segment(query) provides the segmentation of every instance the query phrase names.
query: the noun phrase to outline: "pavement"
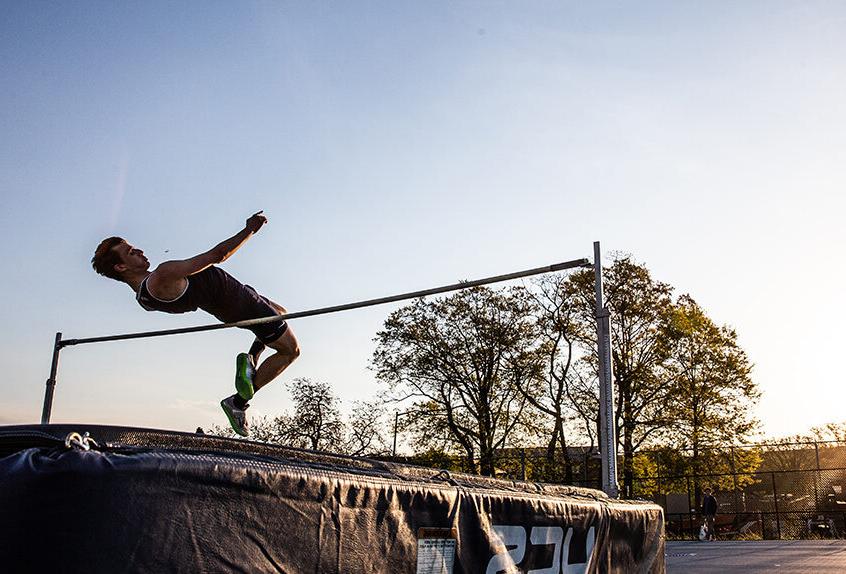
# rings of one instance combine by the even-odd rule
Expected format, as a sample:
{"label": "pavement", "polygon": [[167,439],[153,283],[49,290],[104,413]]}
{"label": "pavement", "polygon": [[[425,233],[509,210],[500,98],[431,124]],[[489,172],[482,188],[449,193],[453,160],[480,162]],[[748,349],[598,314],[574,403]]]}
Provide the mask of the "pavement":
{"label": "pavement", "polygon": [[666,574],[761,574],[765,573],[816,574],[846,574],[846,540],[792,540],[788,541],[720,541],[711,542],[667,541],[666,546]]}

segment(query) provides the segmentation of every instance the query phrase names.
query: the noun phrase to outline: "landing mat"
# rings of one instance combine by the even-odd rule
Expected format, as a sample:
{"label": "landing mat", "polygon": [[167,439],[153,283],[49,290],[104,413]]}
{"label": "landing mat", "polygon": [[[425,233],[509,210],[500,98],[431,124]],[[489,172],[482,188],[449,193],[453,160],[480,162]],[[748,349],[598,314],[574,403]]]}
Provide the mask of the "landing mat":
{"label": "landing mat", "polygon": [[[389,573],[428,574],[528,572],[533,574],[620,573],[664,573],[663,512],[656,504],[616,501],[595,490],[490,479],[368,459],[346,457],[219,437],[148,429],[76,424],[0,426],[0,570],[11,572],[191,572]],[[64,441],[70,432],[87,433],[98,443],[86,451],[81,443]]]}

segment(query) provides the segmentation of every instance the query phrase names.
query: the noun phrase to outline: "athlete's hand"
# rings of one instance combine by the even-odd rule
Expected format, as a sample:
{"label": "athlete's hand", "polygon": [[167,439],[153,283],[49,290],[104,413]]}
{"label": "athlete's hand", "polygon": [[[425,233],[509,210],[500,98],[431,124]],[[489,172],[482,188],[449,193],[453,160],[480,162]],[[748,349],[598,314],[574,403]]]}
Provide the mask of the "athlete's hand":
{"label": "athlete's hand", "polygon": [[259,211],[246,220],[246,228],[253,233],[258,232],[263,225],[267,223],[267,218],[263,215],[263,211]]}

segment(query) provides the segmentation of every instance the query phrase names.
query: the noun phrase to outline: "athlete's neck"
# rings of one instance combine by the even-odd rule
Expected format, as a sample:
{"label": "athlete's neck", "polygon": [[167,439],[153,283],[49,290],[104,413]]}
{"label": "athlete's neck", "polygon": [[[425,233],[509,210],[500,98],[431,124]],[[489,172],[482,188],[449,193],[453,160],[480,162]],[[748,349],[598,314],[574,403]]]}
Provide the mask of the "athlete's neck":
{"label": "athlete's neck", "polygon": [[144,272],[132,273],[128,273],[124,274],[122,280],[133,289],[133,291],[137,293],[139,291],[141,284],[151,273],[150,271],[142,271]]}

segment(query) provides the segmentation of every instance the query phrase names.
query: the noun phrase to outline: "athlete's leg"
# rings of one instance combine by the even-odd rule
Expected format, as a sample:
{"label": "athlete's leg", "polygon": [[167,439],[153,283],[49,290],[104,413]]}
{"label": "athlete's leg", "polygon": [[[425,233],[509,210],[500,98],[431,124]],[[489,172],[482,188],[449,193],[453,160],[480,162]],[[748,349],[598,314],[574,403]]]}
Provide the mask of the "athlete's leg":
{"label": "athlete's leg", "polygon": [[272,342],[266,345],[277,352],[267,357],[258,367],[253,380],[253,388],[257,391],[280,375],[300,354],[298,343],[289,325],[283,334]]}
{"label": "athlete's leg", "polygon": [[287,309],[275,302],[265,297],[265,300],[278,311],[279,314],[287,314]]}
{"label": "athlete's leg", "polygon": [[266,345],[256,338],[250,348],[248,352],[252,359],[253,365],[258,365],[261,353],[266,349]]}

